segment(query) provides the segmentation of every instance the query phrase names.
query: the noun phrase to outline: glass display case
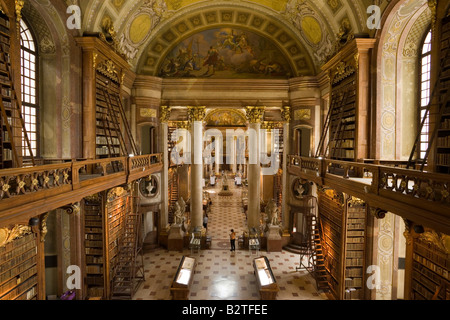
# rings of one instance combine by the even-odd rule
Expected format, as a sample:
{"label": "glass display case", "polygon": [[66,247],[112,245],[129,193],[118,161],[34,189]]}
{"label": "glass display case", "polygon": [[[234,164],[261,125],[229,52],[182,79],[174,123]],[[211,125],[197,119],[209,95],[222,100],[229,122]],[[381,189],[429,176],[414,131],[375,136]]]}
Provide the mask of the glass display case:
{"label": "glass display case", "polygon": [[192,284],[193,276],[195,271],[196,261],[194,258],[183,256],[177,271],[174,278],[171,289],[170,288],[173,300],[188,300],[189,293],[191,284]]}
{"label": "glass display case", "polygon": [[255,276],[256,276],[259,289],[261,297],[261,300],[275,300],[278,292],[279,288],[270,266],[269,260],[265,257],[255,258],[253,262]]}

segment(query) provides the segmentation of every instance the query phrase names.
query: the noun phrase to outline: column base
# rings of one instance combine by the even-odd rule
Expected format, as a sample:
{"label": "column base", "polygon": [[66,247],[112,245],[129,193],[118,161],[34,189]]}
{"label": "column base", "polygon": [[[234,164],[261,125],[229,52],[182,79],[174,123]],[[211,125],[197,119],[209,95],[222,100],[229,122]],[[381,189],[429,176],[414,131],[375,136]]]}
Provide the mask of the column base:
{"label": "column base", "polygon": [[181,225],[172,225],[169,231],[168,240],[168,250],[171,251],[183,251],[184,245],[184,233]]}
{"label": "column base", "polygon": [[270,252],[281,252],[282,250],[283,244],[283,240],[280,234],[281,229],[279,226],[269,225],[269,229],[267,233],[266,232],[267,242],[267,251]]}

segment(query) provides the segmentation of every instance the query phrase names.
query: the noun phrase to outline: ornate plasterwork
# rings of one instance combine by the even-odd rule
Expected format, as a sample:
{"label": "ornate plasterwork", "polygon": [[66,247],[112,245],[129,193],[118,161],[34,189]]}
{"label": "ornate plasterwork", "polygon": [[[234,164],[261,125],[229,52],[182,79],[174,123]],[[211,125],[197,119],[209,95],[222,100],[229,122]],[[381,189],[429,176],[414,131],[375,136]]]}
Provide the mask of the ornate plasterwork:
{"label": "ornate plasterwork", "polygon": [[198,107],[188,107],[188,116],[189,122],[201,122],[205,120],[206,112],[206,107],[202,106]]}
{"label": "ornate plasterwork", "polygon": [[11,228],[0,228],[0,248],[15,240],[31,233],[32,233],[31,227],[27,226],[19,225],[17,225]]}
{"label": "ornate plasterwork", "polygon": [[436,247],[444,253],[446,254],[450,254],[450,236],[430,230],[429,230],[419,236],[419,239],[422,241],[432,245]]}
{"label": "ornate plasterwork", "polygon": [[163,123],[167,123],[169,121],[171,112],[171,108],[167,106],[161,106],[160,109],[160,122]]}
{"label": "ornate plasterwork", "polygon": [[265,110],[265,108],[263,107],[259,107],[247,106],[246,109],[246,116],[249,123],[262,123]]}
{"label": "ornate plasterwork", "polygon": [[399,62],[399,54],[403,53],[401,48],[399,53],[400,40],[411,20],[414,15],[426,5],[426,0],[405,0],[391,13],[392,18],[389,24],[385,29],[386,30],[380,41],[380,49],[379,54],[381,58],[380,64],[379,83],[380,85],[378,103],[379,103],[378,110],[381,121],[379,128],[380,144],[379,157],[383,159],[396,159],[398,153],[397,146],[398,132],[397,109],[401,106],[397,106],[397,97],[399,85],[398,70],[397,65]]}

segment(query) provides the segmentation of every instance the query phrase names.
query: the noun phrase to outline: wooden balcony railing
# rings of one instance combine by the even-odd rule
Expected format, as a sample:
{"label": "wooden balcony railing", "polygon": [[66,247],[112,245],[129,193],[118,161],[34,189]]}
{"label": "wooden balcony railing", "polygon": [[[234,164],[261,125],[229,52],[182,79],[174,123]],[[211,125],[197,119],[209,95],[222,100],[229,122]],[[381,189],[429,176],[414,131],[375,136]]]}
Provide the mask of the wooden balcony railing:
{"label": "wooden balcony railing", "polygon": [[360,198],[378,207],[397,214],[404,213],[414,221],[414,217],[420,220],[438,224],[440,229],[445,229],[449,235],[450,227],[450,175],[430,173],[416,170],[359,162],[349,162],[326,159],[308,158],[296,156],[289,156],[288,163],[290,173],[317,183],[323,186],[327,186]]}
{"label": "wooden balcony railing", "polygon": [[30,167],[8,169],[0,170],[0,224],[3,218],[18,214],[20,210],[39,211],[43,210],[40,206],[44,206],[46,210],[55,205],[48,205],[54,202],[58,205],[65,202],[68,204],[79,201],[84,197],[124,183],[130,182],[149,175],[162,169],[162,154],[153,154],[131,157],[126,157],[102,159],[83,161],[77,161]]}

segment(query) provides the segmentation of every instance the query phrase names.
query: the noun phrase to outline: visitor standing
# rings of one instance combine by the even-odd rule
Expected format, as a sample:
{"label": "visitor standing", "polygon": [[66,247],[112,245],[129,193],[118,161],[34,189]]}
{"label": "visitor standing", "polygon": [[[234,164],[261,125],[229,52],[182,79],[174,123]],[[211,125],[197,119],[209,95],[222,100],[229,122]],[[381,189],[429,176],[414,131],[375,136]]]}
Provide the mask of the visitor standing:
{"label": "visitor standing", "polygon": [[207,229],[208,219],[208,215],[206,214],[203,219],[203,225],[205,229]]}
{"label": "visitor standing", "polygon": [[235,251],[235,247],[236,233],[235,234],[234,229],[231,229],[230,238],[231,250],[230,250],[231,252]]}

